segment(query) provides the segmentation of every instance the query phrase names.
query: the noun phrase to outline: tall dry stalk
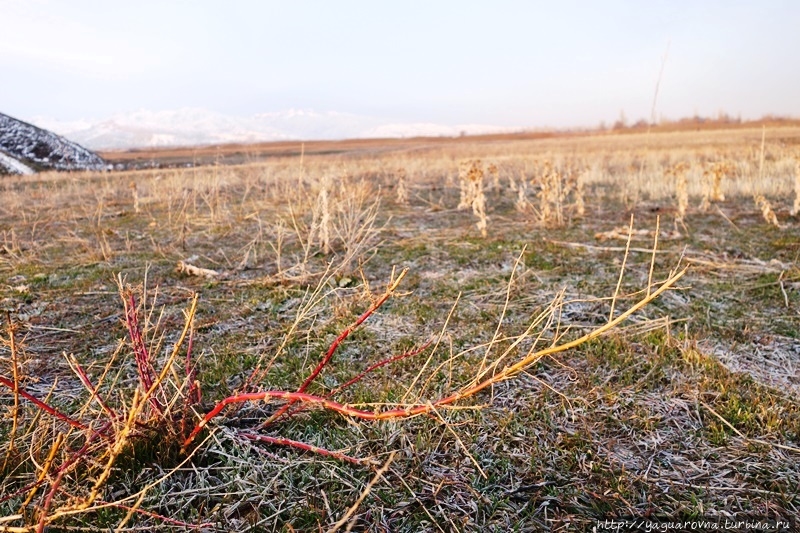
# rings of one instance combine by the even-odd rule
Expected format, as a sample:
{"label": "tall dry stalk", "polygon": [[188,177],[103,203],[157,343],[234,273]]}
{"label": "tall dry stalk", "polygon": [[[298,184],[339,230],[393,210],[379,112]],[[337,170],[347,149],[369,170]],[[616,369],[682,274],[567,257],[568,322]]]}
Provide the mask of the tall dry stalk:
{"label": "tall dry stalk", "polygon": [[711,202],[717,202],[724,201],[725,197],[721,189],[721,185],[724,177],[729,173],[730,167],[726,162],[718,161],[711,164],[706,164],[703,172],[701,184],[703,196],[700,207],[701,211],[706,212],[711,206]]}
{"label": "tall dry stalk", "polygon": [[553,169],[552,165],[549,161],[545,161],[542,172],[538,176],[540,188],[538,195],[540,199],[539,212],[541,222],[546,225],[552,222],[554,215],[554,205],[557,201],[558,191],[560,188],[560,175]]}
{"label": "tall dry stalk", "polygon": [[584,186],[584,178],[588,171],[587,169],[582,171],[576,171],[572,173],[573,180],[574,194],[575,199],[574,203],[575,207],[575,212],[579,217],[583,217],[585,213]]}
{"label": "tall dry stalk", "polygon": [[471,208],[474,214],[478,219],[476,226],[480,230],[483,237],[487,236],[488,217],[486,213],[486,198],[484,192],[484,178],[485,174],[482,162],[478,160],[464,162],[460,165],[459,174],[460,201],[457,207],[459,210]]}
{"label": "tall dry stalk", "polygon": [[517,194],[517,197],[515,201],[515,209],[520,212],[527,212],[532,208],[527,196],[528,190],[528,183],[523,174],[518,184],[514,185],[513,181],[511,181],[512,186],[512,190],[516,190]]}
{"label": "tall dry stalk", "polygon": [[312,213],[311,235],[319,242],[320,249],[326,254],[331,253],[331,220],[330,197],[330,178],[326,175],[320,182],[320,188],[315,206]]}
{"label": "tall dry stalk", "polygon": [[[572,169],[568,168],[563,172],[546,159],[538,176],[538,181],[541,188],[538,194],[539,198],[539,216],[543,226],[560,227],[566,223],[566,214],[567,200],[571,193],[577,189],[578,181],[577,175]],[[582,206],[582,196],[579,204]]]}
{"label": "tall dry stalk", "polygon": [[791,216],[797,216],[800,212],[800,156],[796,161],[795,167],[794,182],[794,200],[793,205],[791,211]]}
{"label": "tall dry stalk", "polygon": [[464,161],[459,165],[458,180],[460,199],[457,209],[460,210],[471,208],[473,201],[478,194],[479,186],[482,190],[482,185],[484,174],[483,166],[480,160]]}
{"label": "tall dry stalk", "polygon": [[780,228],[780,225],[777,219],[777,217],[768,199],[761,194],[754,195],[754,201],[761,211],[764,219],[767,223],[776,227]]}
{"label": "tall dry stalk", "polygon": [[140,212],[139,195],[137,185],[135,181],[130,181],[130,187],[132,196],[134,212],[138,214]]}
{"label": "tall dry stalk", "polygon": [[492,180],[492,189],[499,193],[501,186],[500,177],[500,173],[498,167],[494,164],[489,164],[487,168],[487,172]]}
{"label": "tall dry stalk", "polygon": [[400,168],[397,170],[395,183],[396,187],[396,204],[406,206],[409,202],[408,191],[406,181],[406,171],[404,168]]}
{"label": "tall dry stalk", "polygon": [[689,204],[688,183],[687,175],[688,165],[684,162],[680,162],[669,167],[665,171],[665,176],[670,177],[674,179],[677,204],[677,220],[684,221],[686,216]]}

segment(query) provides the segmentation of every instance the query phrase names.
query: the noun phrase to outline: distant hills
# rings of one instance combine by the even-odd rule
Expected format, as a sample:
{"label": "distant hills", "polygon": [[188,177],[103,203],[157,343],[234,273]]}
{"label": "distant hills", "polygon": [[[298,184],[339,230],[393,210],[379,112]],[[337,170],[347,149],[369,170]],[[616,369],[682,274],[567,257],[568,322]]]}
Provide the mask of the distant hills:
{"label": "distant hills", "polygon": [[463,134],[511,133],[511,128],[477,124],[470,124],[451,126],[432,123],[393,123],[374,117],[336,112],[318,112],[311,110],[292,110],[243,116],[237,116],[196,108],[184,108],[179,110],[155,111],[142,110],[118,115],[102,120],[60,121],[43,117],[33,117],[32,122],[70,138],[92,149],[101,150],[179,146],[192,146],[294,140],[325,140],[429,136],[457,136]]}
{"label": "distant hills", "polygon": [[0,174],[29,174],[43,170],[102,170],[106,168],[106,162],[95,153],[67,139],[49,131],[0,113]]}

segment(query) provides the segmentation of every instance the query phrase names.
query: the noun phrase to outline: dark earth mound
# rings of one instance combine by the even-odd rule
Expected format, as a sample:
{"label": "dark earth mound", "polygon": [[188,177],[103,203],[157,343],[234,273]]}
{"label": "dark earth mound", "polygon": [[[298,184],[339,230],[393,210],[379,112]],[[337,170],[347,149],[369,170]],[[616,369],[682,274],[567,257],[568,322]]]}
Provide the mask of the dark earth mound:
{"label": "dark earth mound", "polygon": [[108,165],[100,156],[89,150],[56,134],[0,113],[0,173],[12,173],[17,174],[43,170],[104,170]]}

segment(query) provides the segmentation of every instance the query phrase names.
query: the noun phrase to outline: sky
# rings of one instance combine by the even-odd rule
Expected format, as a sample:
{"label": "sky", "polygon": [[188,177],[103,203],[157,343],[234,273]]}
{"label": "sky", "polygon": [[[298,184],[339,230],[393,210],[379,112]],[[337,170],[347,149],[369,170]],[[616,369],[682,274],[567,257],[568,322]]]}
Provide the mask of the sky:
{"label": "sky", "polygon": [[287,1],[125,0],[0,0],[0,112],[19,117],[47,116],[60,120],[96,119],[141,109],[166,110],[193,107],[240,116],[294,109],[338,112],[383,117],[387,120],[449,124],[487,124],[511,127],[590,127],[616,121],[623,113],[629,122],[650,117],[656,85],[660,77],[655,116],[670,118],[695,115],[715,116],[719,111],[754,119],[768,113],[800,117],[800,2],[793,0],[742,0],[470,1],[401,1],[307,0]]}

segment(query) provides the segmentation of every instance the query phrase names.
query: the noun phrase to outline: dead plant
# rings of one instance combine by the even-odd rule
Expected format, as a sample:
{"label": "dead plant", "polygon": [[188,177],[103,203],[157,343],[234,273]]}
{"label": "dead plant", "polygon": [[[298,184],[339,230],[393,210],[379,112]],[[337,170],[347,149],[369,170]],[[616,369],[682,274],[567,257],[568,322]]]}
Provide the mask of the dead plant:
{"label": "dead plant", "polygon": [[478,219],[476,225],[484,238],[487,234],[488,217],[486,213],[486,198],[484,192],[484,179],[485,173],[482,162],[478,160],[462,162],[459,172],[460,201],[457,208],[460,210],[470,208]]}
{"label": "dead plant", "polygon": [[798,157],[795,162],[794,183],[794,201],[791,210],[791,216],[797,216],[800,211],[800,157]]}
{"label": "dead plant", "polygon": [[773,226],[780,228],[780,225],[771,204],[767,198],[761,194],[756,194],[754,197],[754,201],[760,210],[761,210],[762,216],[767,223]]}
{"label": "dead plant", "polygon": [[725,200],[725,196],[722,192],[721,187],[722,182],[725,177],[731,170],[730,165],[723,161],[719,161],[712,163],[707,163],[703,170],[701,185],[702,185],[702,198],[700,210],[705,213],[711,206],[712,202],[720,202]]}
{"label": "dead plant", "polygon": [[687,175],[688,167],[687,163],[681,161],[669,167],[665,171],[665,176],[673,179],[677,203],[677,220],[683,222],[686,216],[689,204],[689,196]]}

